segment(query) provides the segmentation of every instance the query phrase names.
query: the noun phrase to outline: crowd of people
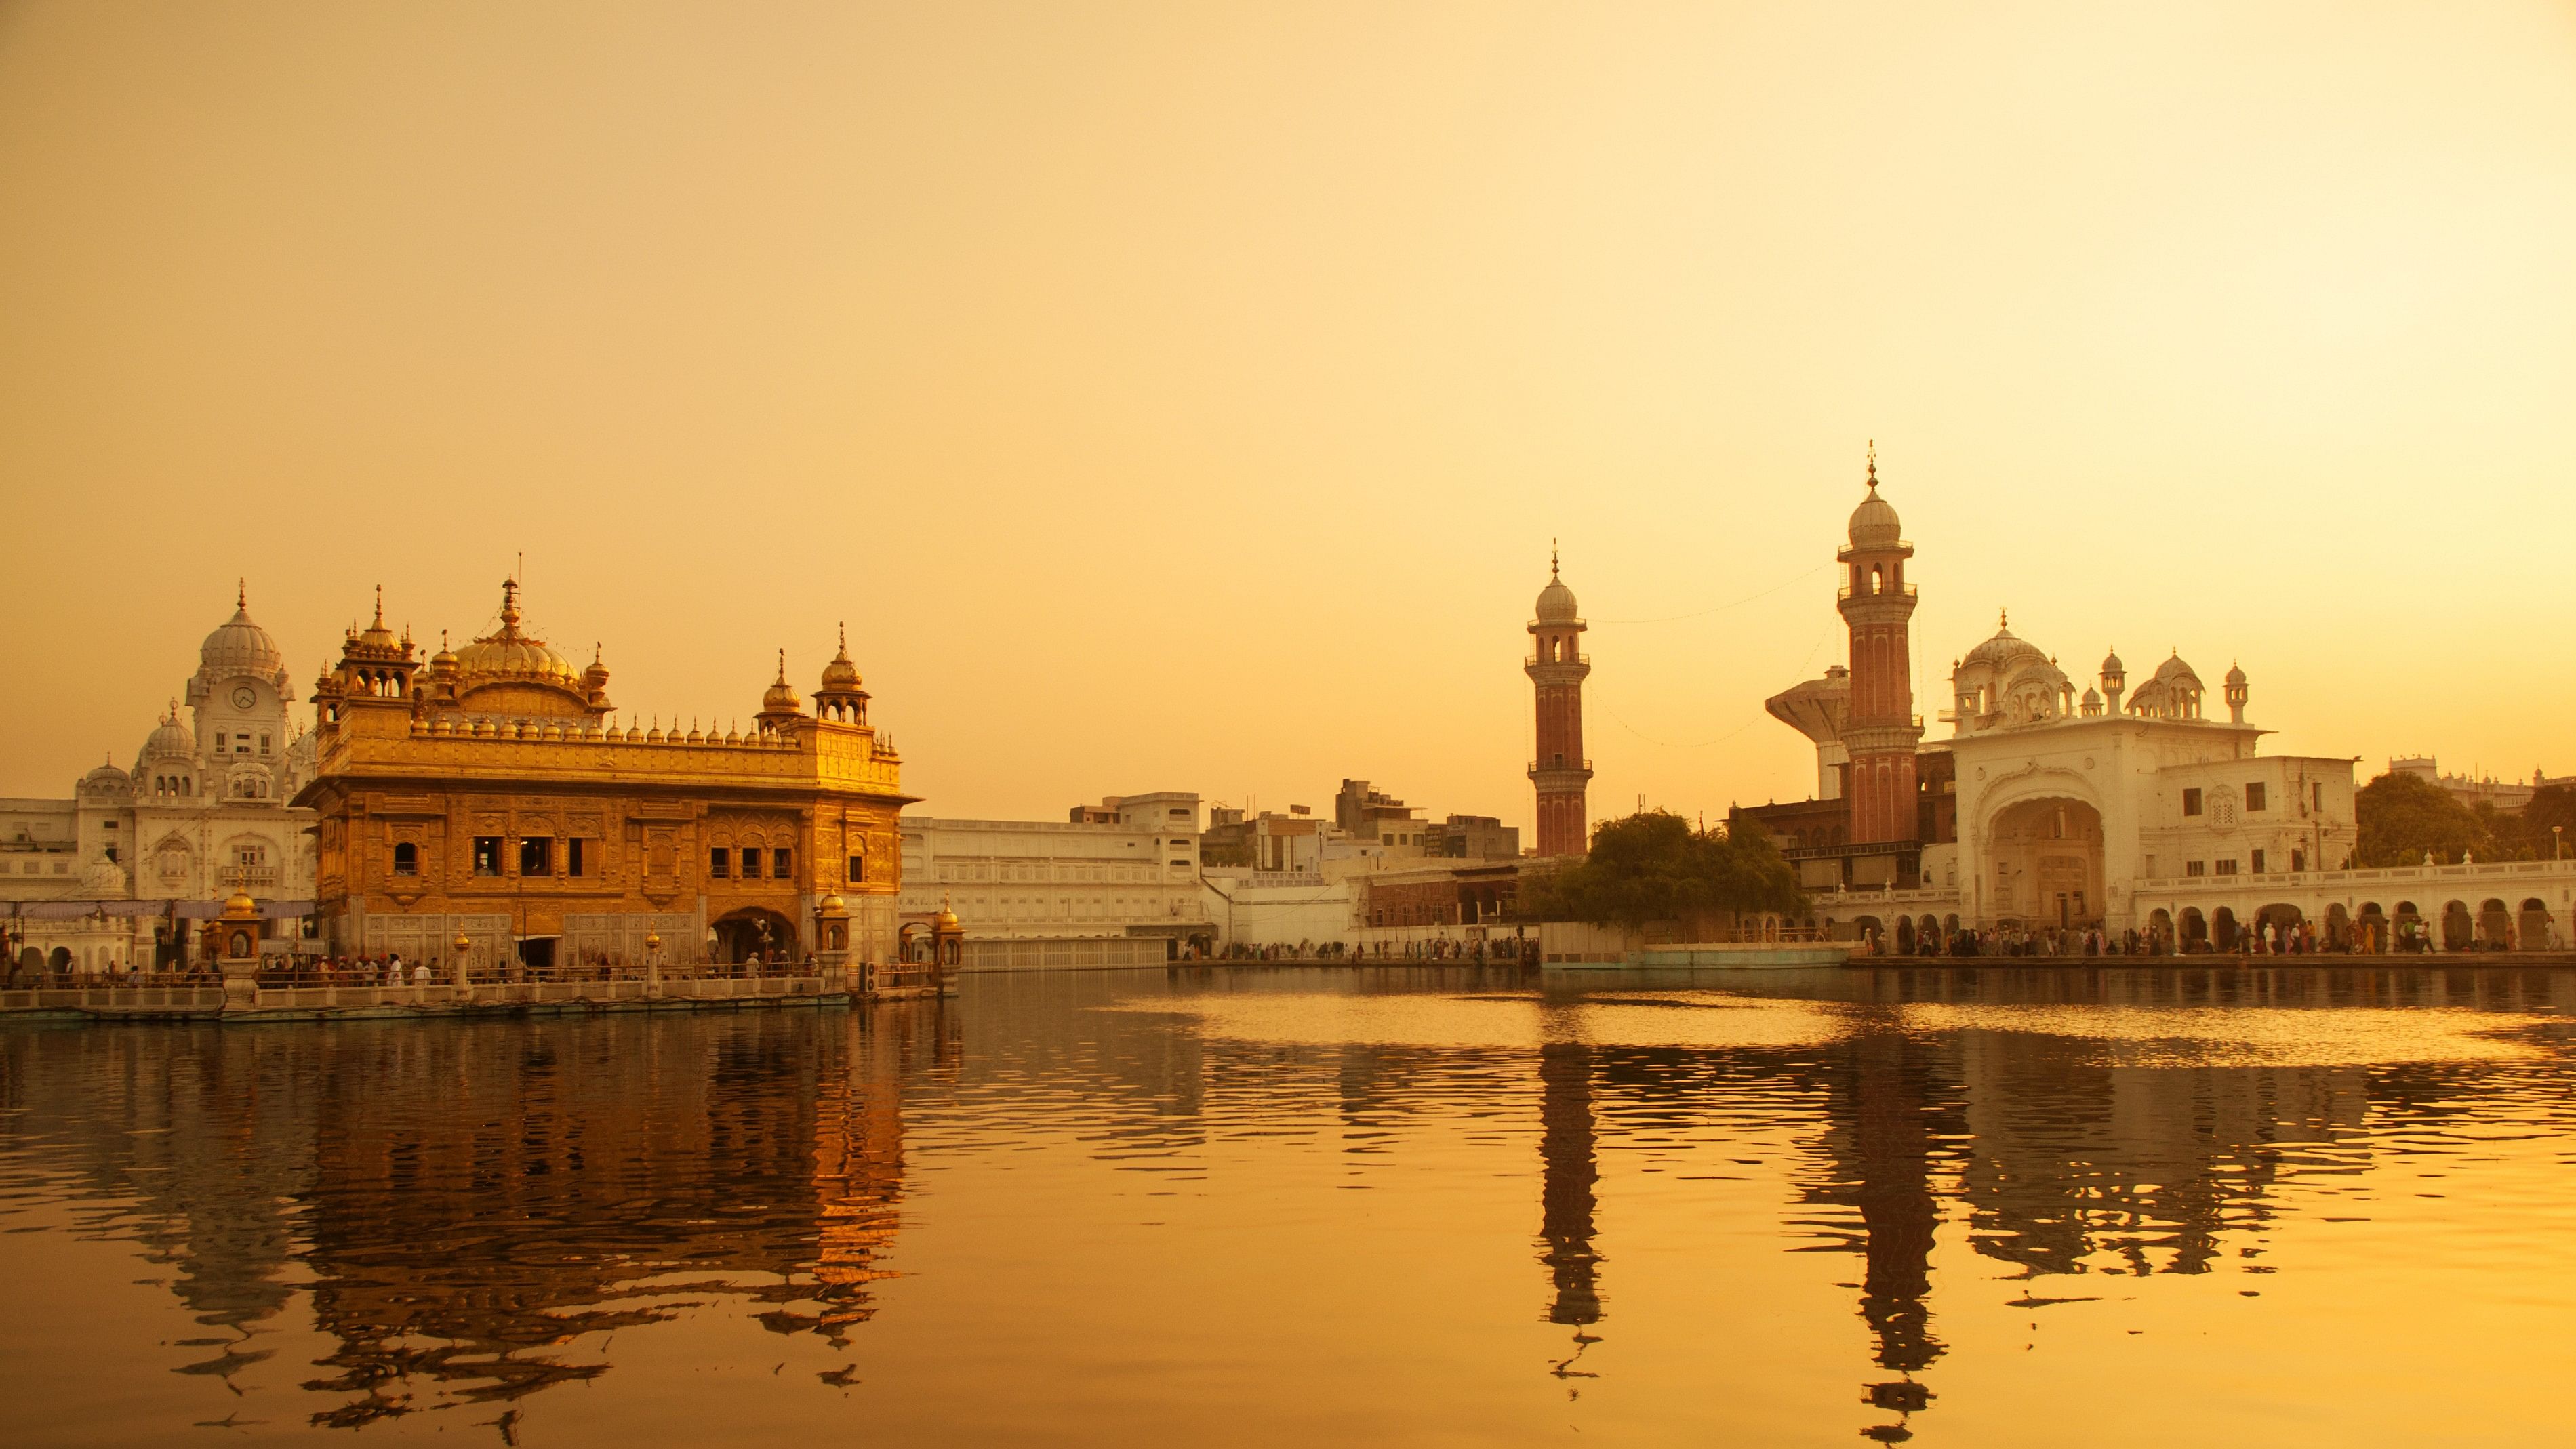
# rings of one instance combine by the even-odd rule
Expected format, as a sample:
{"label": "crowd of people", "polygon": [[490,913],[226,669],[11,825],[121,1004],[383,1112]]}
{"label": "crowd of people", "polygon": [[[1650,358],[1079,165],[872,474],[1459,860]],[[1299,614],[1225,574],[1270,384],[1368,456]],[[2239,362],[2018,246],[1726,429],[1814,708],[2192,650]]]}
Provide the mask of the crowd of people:
{"label": "crowd of people", "polygon": [[[263,957],[252,979],[260,988],[424,986],[454,982],[453,963],[442,968],[425,959],[408,959],[398,952],[318,956],[273,954]],[[223,977],[211,961],[151,970],[120,962],[92,975],[44,966],[30,970],[11,960],[0,963],[0,989],[61,989],[74,987],[177,988],[221,986]],[[537,966],[512,960],[469,967],[470,979],[477,982],[554,983],[641,980],[649,973],[644,965],[593,954],[572,964]],[[740,962],[666,962],[660,970],[665,977],[747,978],[816,973],[821,968],[810,951],[799,963],[782,952],[764,952]]]}
{"label": "crowd of people", "polygon": [[[2397,922],[2382,939],[2374,926],[2337,934],[2320,931],[2313,921],[2272,921],[2237,930],[2231,943],[2223,945],[2211,939],[2178,940],[2170,930],[2024,927],[1970,928],[1921,932],[1907,951],[1872,929],[1863,935],[1864,954],[1930,957],[2269,956],[2412,954],[2442,951],[2496,951],[2522,949],[2517,941],[2444,946],[2431,923],[2409,917]],[[2558,949],[2555,941],[2530,949]]]}
{"label": "crowd of people", "polygon": [[1400,962],[1443,962],[1474,965],[1534,959],[1535,943],[1516,936],[1465,941],[1442,938],[1395,943],[1302,942],[1259,945],[1233,943],[1215,952],[1214,959],[1232,961],[1321,962],[1335,964],[1394,964]]}

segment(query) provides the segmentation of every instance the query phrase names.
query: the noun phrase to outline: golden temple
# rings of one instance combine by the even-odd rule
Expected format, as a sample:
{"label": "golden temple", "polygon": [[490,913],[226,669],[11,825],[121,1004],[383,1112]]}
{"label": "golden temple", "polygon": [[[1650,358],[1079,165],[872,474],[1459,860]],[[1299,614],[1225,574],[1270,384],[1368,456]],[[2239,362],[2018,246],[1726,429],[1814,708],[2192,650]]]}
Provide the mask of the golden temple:
{"label": "golden temple", "polygon": [[796,962],[845,927],[851,964],[894,961],[899,870],[900,755],[868,719],[868,696],[845,645],[824,670],[809,714],[781,665],[749,733],[620,728],[611,718],[604,663],[578,668],[523,626],[517,582],[507,580],[495,631],[422,662],[407,630],[399,639],[385,626],[380,591],[373,625],[348,631],[341,658],[318,678],[316,775],[294,801],[318,812],[316,913],[329,950],[446,963],[460,936],[476,973],[512,966],[569,971],[642,968],[653,940],[662,966],[754,960]]}

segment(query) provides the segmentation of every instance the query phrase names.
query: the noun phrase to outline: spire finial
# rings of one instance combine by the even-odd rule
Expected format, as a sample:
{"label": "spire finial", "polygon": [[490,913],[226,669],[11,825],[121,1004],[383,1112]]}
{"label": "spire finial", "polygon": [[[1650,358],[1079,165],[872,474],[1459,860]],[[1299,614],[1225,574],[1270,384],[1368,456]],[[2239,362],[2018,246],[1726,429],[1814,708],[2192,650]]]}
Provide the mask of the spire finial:
{"label": "spire finial", "polygon": [[785,673],[784,648],[778,649],[778,671],[776,683],[782,685],[786,684]]}
{"label": "spire finial", "polygon": [[382,586],[380,582],[375,587],[375,598],[374,627],[381,628],[383,623]]}
{"label": "spire finial", "polygon": [[237,608],[246,611],[246,577],[237,579]]}
{"label": "spire finial", "polygon": [[1999,608],[1999,630],[2008,630],[2008,607]]}
{"label": "spire finial", "polygon": [[1868,441],[1867,462],[1867,484],[1870,490],[1874,493],[1878,485],[1876,477],[1875,464],[1875,444],[1873,438]]}
{"label": "spire finial", "polygon": [[1557,581],[1559,574],[1559,559],[1558,540],[1551,538],[1551,582]]}
{"label": "spire finial", "polygon": [[518,580],[513,576],[504,579],[504,598],[500,616],[506,632],[514,631],[521,617],[517,602]]}
{"label": "spire finial", "polygon": [[841,621],[837,624],[839,651],[841,656],[846,658],[846,621]]}

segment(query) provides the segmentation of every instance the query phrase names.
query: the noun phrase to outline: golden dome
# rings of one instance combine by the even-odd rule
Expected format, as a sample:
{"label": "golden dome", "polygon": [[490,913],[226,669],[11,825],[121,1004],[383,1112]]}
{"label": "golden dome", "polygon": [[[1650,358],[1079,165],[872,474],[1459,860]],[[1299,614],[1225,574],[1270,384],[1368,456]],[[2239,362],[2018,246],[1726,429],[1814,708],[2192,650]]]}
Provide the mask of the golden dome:
{"label": "golden dome", "polygon": [[455,655],[457,670],[462,676],[531,681],[558,685],[579,693],[582,673],[546,642],[521,631],[515,580],[505,580],[500,630],[472,641]]}
{"label": "golden dome", "polygon": [[954,932],[960,929],[959,918],[943,903],[943,907],[933,917],[934,929],[944,932]]}
{"label": "golden dome", "polygon": [[846,629],[844,624],[841,631],[839,651],[822,673],[821,684],[824,692],[853,691],[861,689],[861,676],[846,651]]}
{"label": "golden dome", "polygon": [[779,664],[776,679],[763,696],[763,713],[778,712],[793,713],[800,712],[800,698],[786,678],[783,648],[779,653]]}
{"label": "golden dome", "polygon": [[256,917],[258,909],[256,903],[246,892],[236,891],[226,900],[223,911],[224,918]]}
{"label": "golden dome", "polygon": [[382,601],[382,587],[379,583],[376,587],[376,599],[373,620],[367,629],[355,636],[357,643],[370,649],[391,652],[398,648],[397,640],[384,621]]}

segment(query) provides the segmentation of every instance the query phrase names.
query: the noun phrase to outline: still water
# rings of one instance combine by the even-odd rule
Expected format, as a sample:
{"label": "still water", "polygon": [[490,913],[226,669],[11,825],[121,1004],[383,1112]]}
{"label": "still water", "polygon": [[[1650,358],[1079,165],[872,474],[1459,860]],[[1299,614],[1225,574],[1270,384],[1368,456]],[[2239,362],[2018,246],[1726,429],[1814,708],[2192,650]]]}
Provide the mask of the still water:
{"label": "still water", "polygon": [[551,1446],[652,1442],[1319,1443],[2521,1444],[2563,1441],[2576,1326],[2576,973],[2496,970],[1994,970],[1655,977],[1460,970],[1246,970],[974,977],[958,999],[856,1010],[217,1028],[0,1026],[0,1408],[13,1444],[112,1444],[345,1435]]}

